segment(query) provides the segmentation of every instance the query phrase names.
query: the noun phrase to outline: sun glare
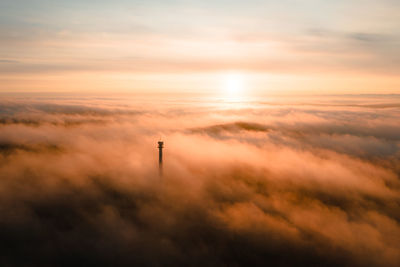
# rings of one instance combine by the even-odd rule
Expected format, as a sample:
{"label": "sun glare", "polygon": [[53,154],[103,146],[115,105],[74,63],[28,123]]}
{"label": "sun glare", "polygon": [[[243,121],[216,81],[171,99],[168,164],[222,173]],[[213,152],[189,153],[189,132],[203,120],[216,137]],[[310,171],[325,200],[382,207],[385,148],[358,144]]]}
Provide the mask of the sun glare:
{"label": "sun glare", "polygon": [[244,75],[239,73],[231,73],[223,75],[222,84],[224,95],[231,98],[235,98],[239,96],[243,93],[245,85],[245,82]]}

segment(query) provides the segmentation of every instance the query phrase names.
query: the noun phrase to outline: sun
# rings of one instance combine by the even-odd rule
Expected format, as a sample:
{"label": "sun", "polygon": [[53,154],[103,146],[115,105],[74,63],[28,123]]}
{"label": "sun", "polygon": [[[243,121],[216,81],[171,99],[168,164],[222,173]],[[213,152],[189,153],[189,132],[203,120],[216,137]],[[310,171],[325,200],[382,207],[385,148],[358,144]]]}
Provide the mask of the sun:
{"label": "sun", "polygon": [[243,74],[239,73],[227,73],[229,74],[224,74],[222,77],[222,88],[224,95],[228,97],[233,98],[239,97],[243,93],[245,85],[245,79]]}

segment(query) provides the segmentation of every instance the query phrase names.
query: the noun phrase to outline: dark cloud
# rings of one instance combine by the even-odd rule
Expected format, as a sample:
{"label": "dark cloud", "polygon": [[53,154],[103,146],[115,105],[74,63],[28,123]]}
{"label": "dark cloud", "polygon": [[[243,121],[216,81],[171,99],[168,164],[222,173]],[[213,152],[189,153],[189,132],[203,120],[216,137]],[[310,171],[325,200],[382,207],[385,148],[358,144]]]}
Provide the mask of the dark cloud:
{"label": "dark cloud", "polygon": [[261,124],[248,122],[233,122],[235,123],[224,124],[209,126],[205,128],[196,128],[191,130],[192,132],[197,133],[206,133],[219,134],[225,132],[223,131],[232,132],[237,132],[241,130],[250,131],[255,131],[266,132],[269,130],[267,126]]}
{"label": "dark cloud", "polygon": [[43,153],[48,151],[55,152],[61,152],[61,148],[53,144],[22,144],[4,143],[0,143],[0,154],[6,155],[10,155],[10,154],[19,152],[20,151],[36,153]]}
{"label": "dark cloud", "polygon": [[349,38],[351,38],[358,41],[367,42],[382,42],[387,40],[391,40],[386,36],[381,34],[360,33],[354,33],[349,35]]}
{"label": "dark cloud", "polygon": [[0,59],[0,63],[18,63],[18,61],[12,60],[8,60]]}
{"label": "dark cloud", "polygon": [[35,103],[29,103],[29,101],[23,101],[23,103],[8,102],[6,103],[0,103],[0,125],[11,125],[16,124],[39,127],[44,124],[48,124],[56,126],[71,127],[76,127],[88,124],[106,124],[112,122],[115,116],[130,116],[131,120],[137,115],[142,114],[144,112],[130,109],[112,108],[103,108],[77,104],[70,104],[66,105],[54,103],[48,103],[44,104],[39,102]]}
{"label": "dark cloud", "polygon": [[[358,102],[352,105],[300,105],[296,106],[259,104],[255,108],[239,109],[184,106],[178,109],[159,103],[156,111],[152,106],[140,110],[136,104],[123,105],[121,101],[97,100],[14,100],[1,102],[0,147],[0,228],[1,248],[0,263],[4,266],[69,266],[73,265],[124,266],[131,265],[150,266],[397,266],[400,262],[400,170],[400,148],[397,121],[398,107],[387,108]],[[158,177],[156,142],[161,134],[166,142],[164,176]],[[22,121],[33,114],[38,124]],[[72,118],[80,122],[74,127],[65,127]]]}

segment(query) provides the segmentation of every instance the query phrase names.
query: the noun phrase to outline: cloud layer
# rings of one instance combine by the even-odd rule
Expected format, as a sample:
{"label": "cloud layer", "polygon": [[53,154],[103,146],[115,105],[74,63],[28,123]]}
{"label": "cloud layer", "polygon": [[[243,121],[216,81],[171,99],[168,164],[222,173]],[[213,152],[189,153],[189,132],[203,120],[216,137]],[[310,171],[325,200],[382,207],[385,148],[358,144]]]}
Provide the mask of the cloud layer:
{"label": "cloud layer", "polygon": [[[103,265],[124,266],[129,265],[152,266],[245,266],[258,265],[291,266],[295,265],[352,266],[398,266],[400,261],[400,133],[398,104],[387,99],[383,102],[371,97],[367,101],[356,99],[324,102],[316,101],[288,105],[287,102],[234,104],[215,102],[154,101],[145,105],[124,100],[51,98],[33,99],[11,98],[0,102],[0,210],[1,266],[33,265],[40,266]],[[161,135],[166,145],[163,178],[158,175],[156,142]]]}

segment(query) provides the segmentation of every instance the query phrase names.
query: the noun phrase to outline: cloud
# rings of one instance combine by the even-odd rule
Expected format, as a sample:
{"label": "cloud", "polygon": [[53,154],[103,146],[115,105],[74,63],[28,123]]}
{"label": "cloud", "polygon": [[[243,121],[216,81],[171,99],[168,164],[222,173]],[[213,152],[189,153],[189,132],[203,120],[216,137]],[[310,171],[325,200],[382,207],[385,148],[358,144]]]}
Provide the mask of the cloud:
{"label": "cloud", "polygon": [[[35,265],[39,266],[70,265],[158,266],[165,265],[218,266],[280,265],[369,266],[397,266],[400,262],[400,209],[400,173],[397,107],[384,108],[360,106],[360,100],[351,105],[278,105],[260,104],[257,108],[237,109],[215,109],[209,106],[196,109],[185,105],[172,109],[167,103],[139,110],[135,104],[126,105],[114,100],[54,99],[49,100],[25,99],[2,100],[0,118],[9,120],[0,125],[0,231],[2,255],[0,261],[5,266]],[[165,148],[164,177],[158,177],[156,140],[164,134]],[[73,127],[65,127],[72,118],[80,122]],[[40,122],[36,124],[23,122],[25,118]]]}
{"label": "cloud", "polygon": [[[325,28],[314,28],[306,31],[303,37],[292,43],[291,48],[301,54],[306,55],[313,60],[314,64],[318,64],[320,67],[341,70],[354,70],[358,72],[382,74],[396,74],[398,65],[400,60],[396,51],[400,41],[398,34],[386,34],[378,32],[363,31],[347,32],[339,30],[333,30]],[[327,59],[331,62],[326,61]]]}
{"label": "cloud", "polygon": [[12,60],[10,60],[0,59],[0,64],[3,63],[18,63],[18,61]]}

